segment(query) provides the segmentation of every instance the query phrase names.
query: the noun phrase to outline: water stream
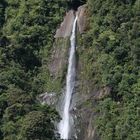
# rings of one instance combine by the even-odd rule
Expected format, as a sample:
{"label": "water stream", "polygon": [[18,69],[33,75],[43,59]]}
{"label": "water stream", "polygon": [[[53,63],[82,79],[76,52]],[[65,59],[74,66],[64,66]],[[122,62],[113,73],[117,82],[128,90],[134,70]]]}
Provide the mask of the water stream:
{"label": "water stream", "polygon": [[68,64],[68,68],[66,80],[66,88],[65,97],[63,102],[64,106],[63,108],[62,119],[60,123],[59,124],[59,132],[62,139],[67,140],[69,139],[70,129],[70,109],[72,94],[74,89],[75,81],[76,68],[75,63],[76,59],[75,61],[75,55],[76,39],[76,30],[77,16],[76,16],[74,21],[73,26],[72,32],[70,40],[71,43],[69,57]]}

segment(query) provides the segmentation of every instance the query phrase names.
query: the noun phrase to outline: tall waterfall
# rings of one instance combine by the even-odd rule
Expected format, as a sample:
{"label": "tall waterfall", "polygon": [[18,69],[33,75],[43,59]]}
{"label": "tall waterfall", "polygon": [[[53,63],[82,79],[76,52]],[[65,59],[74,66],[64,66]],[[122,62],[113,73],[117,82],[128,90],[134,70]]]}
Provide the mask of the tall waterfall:
{"label": "tall waterfall", "polygon": [[70,40],[71,44],[69,56],[68,67],[66,82],[66,89],[64,101],[64,106],[63,110],[62,119],[59,125],[59,131],[61,138],[67,140],[69,138],[70,126],[70,115],[69,110],[71,102],[72,94],[74,89],[75,81],[75,55],[76,39],[76,31],[77,15],[75,19],[76,20],[74,20],[72,32]]}

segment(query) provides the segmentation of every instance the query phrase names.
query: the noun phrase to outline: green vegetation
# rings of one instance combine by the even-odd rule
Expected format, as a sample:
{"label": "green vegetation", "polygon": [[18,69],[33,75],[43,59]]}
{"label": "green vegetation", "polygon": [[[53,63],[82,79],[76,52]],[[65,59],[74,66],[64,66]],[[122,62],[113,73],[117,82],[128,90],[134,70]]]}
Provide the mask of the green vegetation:
{"label": "green vegetation", "polygon": [[51,80],[47,65],[50,55],[53,42],[53,38],[55,31],[63,16],[65,11],[66,3],[64,0],[22,0],[0,0],[0,140],[53,140],[58,139],[55,131],[54,122],[58,120],[58,115],[55,110],[47,106],[40,105],[36,99],[36,96],[44,92],[53,90],[52,84],[48,84]]}
{"label": "green vegetation", "polygon": [[[83,70],[81,74],[82,79],[86,80],[89,87],[100,89],[107,86],[111,88],[111,94],[107,97],[99,101],[96,109],[98,114],[96,121],[96,125],[98,134],[102,140],[139,140],[140,136],[140,70],[140,19],[140,0],[88,0],[88,5],[90,13],[90,30],[84,34],[81,40],[81,45],[85,47],[79,51],[79,56],[82,61]],[[88,87],[86,86],[85,92],[86,94],[88,91]]]}
{"label": "green vegetation", "polygon": [[[49,91],[59,92],[63,81],[66,69],[65,67],[55,80],[51,78],[48,68],[48,64],[52,51],[52,45],[54,41],[53,37],[56,29],[62,18],[67,7],[66,0],[0,0],[0,140],[56,140],[60,138],[53,123],[59,120],[59,115],[52,107],[40,105],[36,98],[40,94]],[[87,0],[88,14],[90,14],[88,31],[81,36],[78,36],[78,43],[81,42],[81,47],[78,48],[77,56],[82,66],[81,73],[78,73],[80,78],[79,85],[82,85],[80,89],[81,93],[90,94],[94,89],[96,91],[108,86],[111,90],[111,94],[98,101],[95,109],[97,113],[96,124],[97,132],[101,140],[140,140],[140,65],[140,0]],[[77,9],[77,5],[85,3],[85,0],[79,0],[72,3],[68,6]],[[90,101],[85,103],[85,106],[92,108],[92,104]],[[67,53],[65,49],[63,53]]]}

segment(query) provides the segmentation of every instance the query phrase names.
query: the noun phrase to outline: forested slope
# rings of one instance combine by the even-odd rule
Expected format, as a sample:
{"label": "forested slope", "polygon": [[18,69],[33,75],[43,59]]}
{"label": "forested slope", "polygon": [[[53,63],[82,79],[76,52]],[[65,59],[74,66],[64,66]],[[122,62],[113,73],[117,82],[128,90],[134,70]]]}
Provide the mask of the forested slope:
{"label": "forested slope", "polygon": [[[59,92],[62,87],[61,82],[65,83],[65,78],[63,77],[53,80],[49,73],[48,66],[52,52],[52,48],[54,41],[54,35],[56,30],[62,19],[67,8],[66,0],[0,0],[0,140],[52,140],[59,139],[55,134],[55,130],[53,122],[59,119],[58,113],[52,108],[48,106],[43,106],[37,101],[36,97],[40,94],[49,91]],[[110,94],[108,94],[99,100],[91,98],[84,103],[83,106],[90,107],[91,114],[95,114],[96,120],[93,124],[99,139],[104,140],[139,140],[140,136],[140,52],[140,0],[87,0],[87,15],[88,19],[87,30],[84,34],[78,35],[77,40],[78,44],[77,53],[77,66],[80,69],[78,64],[81,64],[81,73],[77,72],[77,76],[80,80],[76,86],[81,89],[80,94],[94,94],[93,91],[99,91],[105,88],[110,89]],[[89,118],[85,118],[81,121],[89,121]],[[78,8],[72,4],[68,6],[70,7]],[[82,5],[86,0],[81,0]],[[83,124],[81,127],[86,128]],[[75,3],[79,6],[81,4]],[[86,115],[86,109],[84,113]]]}
{"label": "forested slope", "polygon": [[101,88],[108,87],[111,89],[111,94],[98,101],[96,108],[96,113],[99,115],[96,119],[96,124],[97,132],[101,140],[139,140],[140,136],[140,71],[140,0],[88,0],[88,3],[90,14],[89,18],[90,26],[89,25],[90,30],[86,32],[83,36],[81,40],[81,46],[85,46],[83,50],[79,51],[79,55],[83,61],[87,65],[83,65],[84,69],[81,76],[89,82],[90,88],[103,89]]}
{"label": "forested slope", "polygon": [[31,140],[35,139],[46,140],[51,140],[56,139],[54,133],[54,127],[52,122],[58,118],[57,114],[55,110],[47,106],[41,106],[37,100],[36,101],[36,96],[52,88],[48,82],[51,81],[49,75],[47,68],[47,64],[51,48],[53,45],[53,38],[56,28],[62,19],[65,12],[65,8],[66,6],[64,0],[53,0],[49,1],[43,0],[1,0],[0,3],[0,140]]}

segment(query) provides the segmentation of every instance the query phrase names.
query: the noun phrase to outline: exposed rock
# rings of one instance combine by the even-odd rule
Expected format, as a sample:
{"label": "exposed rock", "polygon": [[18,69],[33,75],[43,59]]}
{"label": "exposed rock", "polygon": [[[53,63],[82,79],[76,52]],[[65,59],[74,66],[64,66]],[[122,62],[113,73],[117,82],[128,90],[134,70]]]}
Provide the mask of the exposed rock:
{"label": "exposed rock", "polygon": [[58,28],[54,37],[57,38],[64,37],[62,38],[69,37],[71,34],[72,28],[74,20],[75,17],[74,12],[73,10],[69,10],[71,11],[67,12],[63,22],[62,21],[61,25],[59,29]]}
{"label": "exposed rock", "polygon": [[44,93],[40,95],[39,96],[38,98],[41,103],[42,104],[55,105],[57,101],[56,93],[52,92],[53,93],[46,93],[48,92]]}
{"label": "exposed rock", "polygon": [[111,89],[109,87],[105,87],[101,89],[96,97],[96,99],[99,99],[100,100],[108,96],[109,94],[110,96]]}
{"label": "exposed rock", "polygon": [[[75,16],[75,11],[73,10],[69,10],[71,11],[67,12],[65,17],[64,18],[63,22],[61,24],[59,30],[58,28],[54,37],[57,38],[63,38],[70,37],[71,33],[74,20]],[[78,22],[77,20],[78,29],[80,33],[81,34],[85,32],[87,28],[87,6],[85,5],[83,5],[79,7],[76,13],[78,16]]]}
{"label": "exposed rock", "polygon": [[78,15],[78,19],[77,24],[78,22],[78,27],[80,34],[84,33],[85,32],[87,27],[86,28],[87,24],[87,6],[85,5],[83,5],[79,7],[77,13],[76,14]]}
{"label": "exposed rock", "polygon": [[56,79],[60,77],[63,78],[63,75],[65,75],[65,73],[67,66],[68,56],[69,42],[69,38],[62,38],[60,39],[56,39],[56,40],[53,47],[53,52],[51,56],[50,62],[48,68],[49,66],[49,70],[52,76]]}
{"label": "exposed rock", "polygon": [[[96,116],[97,118],[96,113],[93,108],[96,104],[94,103],[90,105],[87,106],[85,103],[87,102],[83,102],[81,105],[81,106],[78,107],[76,111],[77,118],[75,120],[75,124],[76,130],[79,130],[77,131],[76,132],[77,136],[77,140],[100,140],[97,135],[95,126]],[[88,101],[88,102],[92,103],[89,101]]]}
{"label": "exposed rock", "polygon": [[[75,116],[76,117],[73,117],[75,121],[75,126],[76,134],[73,130],[74,137],[78,140],[101,140],[97,136],[95,125],[96,118],[98,114],[97,115],[94,109],[97,105],[98,100],[102,99],[110,94],[110,90],[108,87],[104,87],[104,88],[99,90],[94,88],[93,82],[88,79],[86,79],[80,74],[84,71],[83,58],[78,57],[77,62],[77,84],[75,89],[75,93],[73,94],[72,105],[74,108],[70,110],[71,114]],[[64,78],[67,76],[65,76],[67,68],[68,52],[70,44],[69,43],[69,38],[71,34],[73,22],[74,20],[74,12],[75,11],[71,10],[66,15],[63,22],[60,27],[57,31],[55,36],[56,40],[54,44],[54,51],[51,58],[49,68],[50,72],[53,76],[54,78],[61,77],[59,78]],[[84,5],[79,7],[77,12],[78,18],[78,23],[77,21],[78,29],[80,34],[84,33],[87,29],[87,9],[86,5]],[[83,47],[79,47],[80,51]],[[77,52],[78,54],[78,49]]]}
{"label": "exposed rock", "polygon": [[[75,119],[75,126],[77,131],[76,132],[78,138],[76,139],[79,140],[100,140],[100,139],[97,135],[96,127],[95,126],[96,118],[97,118],[99,114],[97,114],[96,109],[98,103],[101,99],[105,98],[110,95],[111,89],[108,87],[103,87],[103,88],[99,90],[95,89],[88,84],[91,89],[91,90],[89,89],[90,92],[81,91],[81,90],[78,92],[73,96],[75,98],[72,100],[76,100],[75,107],[72,113],[76,116],[78,117],[76,118]],[[87,86],[87,83],[86,85],[84,84],[83,86]],[[79,88],[78,86],[77,88]]]}

